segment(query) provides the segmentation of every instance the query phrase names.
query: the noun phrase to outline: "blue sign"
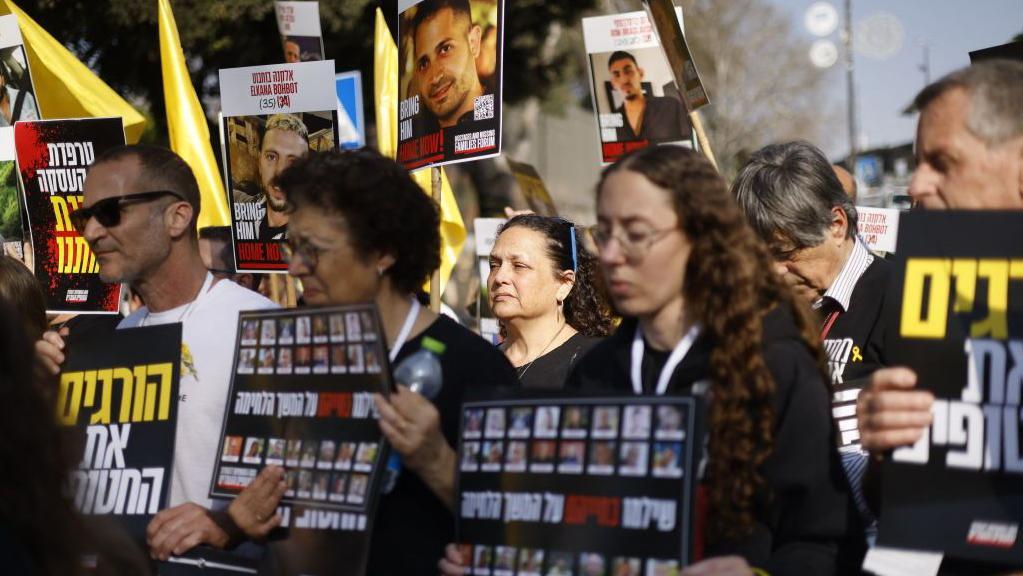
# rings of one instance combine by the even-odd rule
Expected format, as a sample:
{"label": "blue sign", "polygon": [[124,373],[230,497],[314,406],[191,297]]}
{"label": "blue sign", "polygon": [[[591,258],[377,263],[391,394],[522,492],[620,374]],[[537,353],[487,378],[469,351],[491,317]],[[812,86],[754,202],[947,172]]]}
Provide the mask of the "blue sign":
{"label": "blue sign", "polygon": [[857,179],[863,182],[868,186],[879,186],[882,182],[883,171],[881,158],[875,155],[857,156],[855,170]]}
{"label": "blue sign", "polygon": [[365,129],[363,105],[361,75],[360,71],[351,71],[336,74],[335,83],[339,110],[338,119],[339,149],[354,149],[363,147],[365,143]]}

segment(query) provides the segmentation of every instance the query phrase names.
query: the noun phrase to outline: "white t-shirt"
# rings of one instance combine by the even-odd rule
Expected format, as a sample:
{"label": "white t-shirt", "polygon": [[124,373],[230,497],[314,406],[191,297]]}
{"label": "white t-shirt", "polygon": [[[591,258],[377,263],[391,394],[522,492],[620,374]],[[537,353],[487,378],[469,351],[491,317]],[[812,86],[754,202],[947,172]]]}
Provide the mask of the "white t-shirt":
{"label": "white t-shirt", "polygon": [[212,501],[208,496],[229,390],[234,347],[240,311],[273,308],[278,305],[259,294],[225,279],[208,286],[212,276],[208,275],[202,290],[194,301],[174,309],[158,313],[150,313],[146,307],[141,308],[120,322],[118,329],[183,322],[183,343],[176,438],[170,501],[171,507],[190,501],[210,509]]}

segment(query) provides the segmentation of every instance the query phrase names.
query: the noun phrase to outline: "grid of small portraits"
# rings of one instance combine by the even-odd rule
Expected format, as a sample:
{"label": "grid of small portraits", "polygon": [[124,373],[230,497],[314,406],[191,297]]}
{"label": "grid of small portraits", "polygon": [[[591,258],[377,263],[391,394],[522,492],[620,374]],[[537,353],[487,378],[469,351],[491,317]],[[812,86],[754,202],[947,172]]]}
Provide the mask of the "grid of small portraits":
{"label": "grid of small portraits", "polygon": [[315,374],[377,374],[382,370],[377,331],[372,313],[368,310],[320,314],[294,315],[255,319],[243,319],[241,325],[241,337],[236,370],[238,374],[292,375]]}
{"label": "grid of small portraits", "polygon": [[[286,467],[285,480],[286,486],[285,499],[360,505],[365,504],[370,480],[379,450],[379,442],[354,442],[346,441],[226,436],[220,460],[222,464],[217,482],[217,488],[233,491],[241,490],[255,478],[261,465],[277,465]],[[258,467],[229,466],[240,463]]]}
{"label": "grid of small portraits", "polygon": [[471,559],[469,569],[464,573],[476,576],[677,576],[681,570],[678,559],[655,559],[607,555],[595,552],[578,553],[506,546],[488,546],[463,544],[461,548],[462,557]]}
{"label": "grid of small portraits", "polygon": [[547,473],[606,476],[681,478],[685,472],[682,465],[686,438],[685,412],[677,405],[634,404],[629,405],[557,405],[499,407],[466,407],[463,413],[461,467],[461,472],[542,474]]}

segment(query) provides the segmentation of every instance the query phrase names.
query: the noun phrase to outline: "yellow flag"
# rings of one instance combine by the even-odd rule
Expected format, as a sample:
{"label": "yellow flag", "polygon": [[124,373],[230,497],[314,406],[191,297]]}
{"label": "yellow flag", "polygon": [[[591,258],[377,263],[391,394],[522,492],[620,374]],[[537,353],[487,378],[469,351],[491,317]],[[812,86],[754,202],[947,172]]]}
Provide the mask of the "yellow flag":
{"label": "yellow flag", "polygon": [[127,141],[133,144],[139,140],[145,124],[145,118],[75,56],[10,0],[0,0],[0,15],[16,14],[23,38],[36,95],[42,117],[47,119],[93,117],[122,117]]}
{"label": "yellow flag", "polygon": [[189,76],[176,25],[169,0],[158,0],[159,5],[158,16],[161,63],[170,147],[183,158],[192,169],[197,179],[201,195],[201,209],[198,221],[199,228],[210,226],[230,226],[230,216],[223,184],[210,143],[208,124]]}
{"label": "yellow flag", "polygon": [[[398,50],[381,10],[377,8],[376,15],[374,53],[374,81],[376,108],[376,118],[379,152],[394,159],[397,151],[397,127],[396,122],[398,103]],[[442,190],[440,206],[441,216],[441,246],[440,285],[442,294],[466,239],[466,230],[447,176],[442,168]],[[413,179],[429,194],[432,188],[430,170],[420,170],[412,174]]]}

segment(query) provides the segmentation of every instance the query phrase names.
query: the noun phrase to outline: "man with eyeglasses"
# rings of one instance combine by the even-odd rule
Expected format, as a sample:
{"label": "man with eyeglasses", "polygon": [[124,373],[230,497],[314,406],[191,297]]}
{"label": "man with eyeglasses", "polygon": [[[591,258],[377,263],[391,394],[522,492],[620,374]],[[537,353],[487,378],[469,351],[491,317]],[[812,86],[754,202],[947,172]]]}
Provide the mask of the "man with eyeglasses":
{"label": "man with eyeglasses", "polygon": [[[99,157],[89,170],[85,183],[83,207],[71,213],[71,221],[96,255],[102,281],[128,283],[146,304],[119,323],[119,329],[181,322],[183,326],[179,407],[170,500],[171,507],[158,513],[146,531],[151,557],[164,560],[204,542],[222,547],[228,543],[227,516],[211,512],[212,500],[207,497],[228,390],[239,311],[276,307],[273,302],[230,281],[214,279],[200,257],[197,228],[201,197],[194,175],[184,160],[168,149],[137,145],[114,148]],[[62,336],[50,331],[36,344],[38,363],[51,374],[58,374],[64,360]]]}
{"label": "man with eyeglasses", "polygon": [[884,349],[886,331],[882,311],[892,272],[891,264],[872,254],[857,236],[856,209],[833,168],[821,151],[807,143],[799,141],[768,146],[753,154],[733,183],[732,192],[750,225],[773,251],[778,275],[819,315],[819,333],[827,358],[833,388],[832,413],[837,424],[843,465],[852,487],[852,496],[868,529],[868,539],[876,532],[875,522],[861,489],[868,462],[866,452],[860,447],[855,415],[855,400],[862,387],[862,380],[886,364]]}

